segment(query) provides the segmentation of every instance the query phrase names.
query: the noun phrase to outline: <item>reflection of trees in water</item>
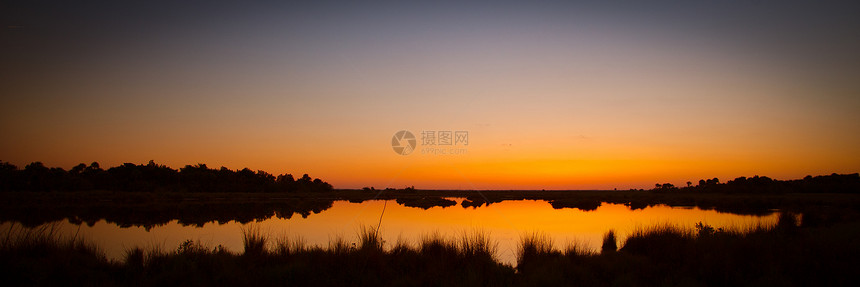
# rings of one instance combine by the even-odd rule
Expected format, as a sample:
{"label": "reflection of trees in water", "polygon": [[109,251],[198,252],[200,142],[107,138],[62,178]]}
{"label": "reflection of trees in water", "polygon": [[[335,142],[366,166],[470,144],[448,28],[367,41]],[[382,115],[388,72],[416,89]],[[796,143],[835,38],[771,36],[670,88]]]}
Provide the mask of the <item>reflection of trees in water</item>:
{"label": "reflection of trees in water", "polygon": [[[180,224],[200,227],[209,222],[226,223],[232,221],[243,223],[264,220],[273,216],[280,218],[289,219],[296,215],[306,218],[310,215],[320,213],[332,207],[334,200],[328,199],[287,199],[274,202],[188,202],[137,204],[109,204],[66,205],[60,204],[34,205],[20,205],[6,206],[0,210],[0,221],[16,221],[30,227],[56,221],[67,220],[76,224],[86,224],[90,226],[101,220],[116,224],[122,227],[141,226],[147,228],[163,225],[175,220]],[[456,205],[456,201],[438,197],[415,197],[399,198],[395,201],[403,206],[427,209],[438,206],[447,207]],[[559,199],[549,201],[553,208],[576,208],[586,211],[594,211],[605,201]],[[743,214],[766,215],[772,213],[772,209],[756,207],[752,209],[738,205],[730,206],[724,205],[717,207],[700,207],[725,212]],[[656,205],[661,203],[641,202],[619,202],[635,209]],[[462,208],[477,208],[473,205],[478,199],[471,200],[467,199],[463,201]],[[354,198],[351,202],[362,202]],[[482,207],[485,201],[480,201]],[[503,201],[497,199],[492,202]]]}
{"label": "reflection of trees in water", "polygon": [[425,209],[425,210],[435,206],[444,207],[448,207],[456,205],[456,201],[451,200],[440,197],[429,196],[425,197],[415,197],[397,198],[396,201],[399,204],[409,207],[415,207]]}
{"label": "reflection of trees in water", "polygon": [[427,209],[438,206],[447,208],[458,204],[451,197],[462,197],[464,193],[470,193],[460,204],[461,208],[477,208],[508,200],[540,200],[548,202],[554,209],[575,208],[585,211],[595,210],[604,203],[621,204],[635,210],[658,205],[691,207],[743,215],[770,215],[777,209],[807,214],[814,207],[822,207],[809,217],[809,222],[827,222],[837,219],[832,216],[815,216],[822,213],[820,209],[853,208],[860,204],[860,198],[852,194],[769,194],[671,193],[640,191],[467,191],[389,191],[373,192],[344,190],[322,193],[315,192],[301,193],[138,193],[118,192],[0,193],[0,221],[16,221],[28,226],[36,226],[53,221],[68,220],[74,223],[92,225],[101,219],[123,227],[138,226],[149,228],[176,220],[183,225],[201,226],[208,222],[225,223],[231,221],[243,223],[275,217],[289,219],[297,214],[303,217],[322,212],[332,207],[335,200],[343,200],[358,204],[366,200],[394,200],[403,206]]}
{"label": "reflection of trees in water", "polygon": [[18,208],[11,206],[4,207],[0,213],[0,218],[4,221],[17,221],[26,226],[36,226],[50,222],[66,220],[76,224],[86,224],[90,226],[101,220],[116,224],[121,227],[142,226],[148,230],[153,227],[163,225],[175,220],[180,224],[201,227],[208,222],[217,222],[221,224],[233,221],[241,223],[263,220],[274,216],[288,219],[297,214],[305,218],[313,214],[319,213],[331,207],[334,200],[302,199],[293,199],[274,202],[248,202],[162,203],[136,205],[114,204],[107,204],[80,206],[60,205],[38,205],[22,206]]}

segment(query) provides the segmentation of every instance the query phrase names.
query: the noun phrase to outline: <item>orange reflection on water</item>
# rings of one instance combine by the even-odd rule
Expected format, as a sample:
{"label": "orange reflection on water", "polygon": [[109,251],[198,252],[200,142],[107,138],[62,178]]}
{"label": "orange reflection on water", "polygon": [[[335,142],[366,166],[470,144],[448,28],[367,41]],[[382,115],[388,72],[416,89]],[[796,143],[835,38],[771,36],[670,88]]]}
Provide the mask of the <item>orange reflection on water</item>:
{"label": "orange reflection on water", "polygon": [[[562,248],[573,241],[599,252],[603,234],[611,229],[615,229],[620,245],[634,229],[667,223],[691,229],[699,221],[717,228],[745,227],[760,224],[775,224],[778,214],[763,216],[739,215],[699,209],[657,206],[636,210],[617,204],[604,204],[592,212],[572,208],[554,209],[546,201],[506,201],[478,208],[446,207],[434,207],[426,210],[403,206],[391,201],[376,200],[359,203],[336,201],[330,209],[304,218],[296,216],[290,219],[272,217],[252,224],[259,226],[263,232],[273,237],[287,236],[291,238],[301,237],[307,244],[326,246],[330,240],[340,236],[350,242],[355,242],[361,226],[376,226],[384,209],[380,231],[387,247],[391,246],[400,238],[415,245],[422,236],[436,232],[448,238],[454,238],[465,232],[477,230],[488,232],[493,240],[499,243],[497,257],[503,262],[513,265],[520,235],[533,232],[542,232],[553,239],[557,248]],[[231,251],[242,252],[241,229],[250,226],[233,221],[225,224],[210,222],[201,227],[183,226],[176,221],[146,230],[142,227],[122,228],[114,224],[100,221],[91,227],[85,225],[80,226],[65,222],[61,223],[61,233],[68,235],[77,234],[100,245],[110,258],[120,259],[128,248],[136,246],[150,247],[158,246],[166,250],[173,250],[183,241],[191,239],[211,247],[222,245]]]}

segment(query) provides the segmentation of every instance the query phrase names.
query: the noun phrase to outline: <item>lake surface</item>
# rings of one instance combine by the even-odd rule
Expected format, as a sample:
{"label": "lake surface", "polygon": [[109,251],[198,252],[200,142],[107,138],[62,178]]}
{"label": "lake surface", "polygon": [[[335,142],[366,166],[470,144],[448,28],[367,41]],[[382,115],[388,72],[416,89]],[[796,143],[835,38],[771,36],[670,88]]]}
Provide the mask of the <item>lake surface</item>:
{"label": "lake surface", "polygon": [[[54,222],[63,236],[78,236],[94,242],[101,247],[109,258],[121,259],[127,249],[138,246],[145,247],[159,246],[164,250],[174,250],[184,241],[191,239],[210,247],[221,245],[235,252],[242,252],[242,229],[252,225],[271,237],[301,238],[309,245],[326,246],[333,238],[341,237],[350,242],[357,242],[357,234],[362,226],[377,226],[384,209],[380,227],[380,233],[387,247],[391,247],[399,238],[416,245],[422,236],[437,232],[444,237],[453,238],[463,233],[478,230],[487,232],[498,245],[497,259],[514,266],[520,235],[539,231],[552,238],[558,249],[575,242],[599,252],[603,234],[613,228],[617,233],[620,246],[629,234],[636,229],[662,224],[669,224],[690,228],[699,222],[718,228],[729,228],[776,224],[778,212],[765,215],[741,215],[700,209],[661,205],[632,210],[625,205],[604,203],[595,210],[585,211],[574,208],[554,209],[547,201],[519,200],[505,201],[475,208],[465,208],[458,205],[425,209],[403,206],[392,200],[372,200],[359,203],[335,201],[331,207],[321,212],[304,217],[295,216],[289,219],[273,216],[261,221],[243,224],[235,221],[220,224],[213,221],[202,226],[182,225],[176,220],[147,229],[141,226],[122,227],[102,219],[91,226],[63,221]],[[4,222],[0,226],[6,230],[14,223]],[[463,198],[448,198],[461,203]]]}

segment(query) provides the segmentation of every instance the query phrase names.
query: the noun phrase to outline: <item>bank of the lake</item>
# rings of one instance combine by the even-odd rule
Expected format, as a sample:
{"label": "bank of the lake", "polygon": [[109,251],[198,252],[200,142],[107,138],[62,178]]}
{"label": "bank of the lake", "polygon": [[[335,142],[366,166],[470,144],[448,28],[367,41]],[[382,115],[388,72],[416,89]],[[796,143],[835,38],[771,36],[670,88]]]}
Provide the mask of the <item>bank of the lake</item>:
{"label": "bank of the lake", "polygon": [[654,226],[641,229],[616,247],[615,238],[607,234],[607,243],[600,251],[586,250],[573,245],[558,249],[541,234],[523,234],[515,267],[494,260],[495,244],[483,233],[468,233],[456,238],[426,237],[418,242],[400,242],[387,249],[373,227],[361,230],[358,244],[353,245],[337,238],[325,246],[308,246],[299,241],[264,236],[253,229],[244,230],[244,250],[235,253],[189,241],[172,250],[130,247],[122,260],[108,260],[98,247],[80,238],[60,238],[47,229],[11,229],[4,234],[0,252],[0,275],[11,285],[76,285],[195,286],[224,285],[247,286],[330,286],[334,285],[417,286],[435,285],[456,286],[521,286],[554,285],[603,286],[612,285],[639,286],[674,285],[716,286],[765,285],[798,285],[849,286],[856,283],[855,271],[860,264],[860,247],[854,239],[860,234],[857,222],[836,224],[831,226],[805,226],[787,212],[775,225],[729,230],[713,229],[708,226],[690,229],[667,226]]}

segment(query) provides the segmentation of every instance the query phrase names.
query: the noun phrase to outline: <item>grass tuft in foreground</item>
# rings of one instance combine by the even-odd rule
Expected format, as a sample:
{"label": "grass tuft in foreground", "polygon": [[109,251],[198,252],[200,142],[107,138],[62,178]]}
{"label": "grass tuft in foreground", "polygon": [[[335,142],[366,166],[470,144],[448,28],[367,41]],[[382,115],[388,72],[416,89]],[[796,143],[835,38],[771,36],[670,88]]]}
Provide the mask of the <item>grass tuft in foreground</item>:
{"label": "grass tuft in foreground", "polygon": [[243,239],[244,255],[249,256],[258,256],[263,255],[266,251],[266,245],[268,241],[268,237],[263,234],[260,229],[259,225],[250,225],[247,229],[243,227],[242,231]]}

